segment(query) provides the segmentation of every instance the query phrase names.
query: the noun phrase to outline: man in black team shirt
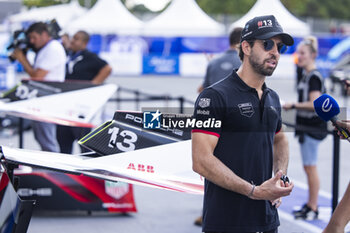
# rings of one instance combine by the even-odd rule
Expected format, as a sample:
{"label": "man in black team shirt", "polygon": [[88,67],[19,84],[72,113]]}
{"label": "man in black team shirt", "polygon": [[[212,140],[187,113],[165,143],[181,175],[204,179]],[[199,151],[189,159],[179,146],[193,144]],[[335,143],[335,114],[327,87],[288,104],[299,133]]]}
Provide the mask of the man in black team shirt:
{"label": "man in black team shirt", "polygon": [[273,15],[256,17],[246,23],[242,33],[240,48],[240,57],[243,62],[237,72],[233,71],[231,75],[214,85],[204,90],[199,96],[195,104],[194,117],[197,121],[204,121],[213,118],[221,121],[221,128],[193,128],[192,133],[192,147],[193,169],[205,178],[205,190],[203,210],[203,232],[278,232],[279,220],[277,209],[281,204],[281,197],[289,195],[293,188],[293,184],[281,180],[282,175],[286,175],[289,156],[287,139],[282,131],[281,108],[278,95],[266,86],[265,81],[266,76],[271,76],[276,67],[284,45],[291,45],[295,42],[289,34],[285,34]]}
{"label": "man in black team shirt", "polygon": [[[84,31],[78,31],[73,37],[69,46],[70,51],[68,52],[68,56],[66,66],[66,80],[72,80],[89,81],[95,84],[99,84],[103,83],[106,78],[110,75],[112,69],[106,62],[100,58],[95,54],[91,52],[86,49],[90,37],[88,33]],[[60,148],[61,153],[72,153],[72,147],[74,141],[79,139],[89,133],[90,129],[86,128],[73,127],[65,126],[57,126],[57,138]]]}
{"label": "man in black team shirt", "polygon": [[90,81],[95,84],[99,84],[103,83],[106,78],[110,75],[112,69],[107,63],[96,55],[96,54],[89,51],[86,48],[89,41],[90,37],[88,33],[84,31],[77,31],[73,37],[70,44],[68,56],[68,60],[66,64],[66,80],[85,80]]}

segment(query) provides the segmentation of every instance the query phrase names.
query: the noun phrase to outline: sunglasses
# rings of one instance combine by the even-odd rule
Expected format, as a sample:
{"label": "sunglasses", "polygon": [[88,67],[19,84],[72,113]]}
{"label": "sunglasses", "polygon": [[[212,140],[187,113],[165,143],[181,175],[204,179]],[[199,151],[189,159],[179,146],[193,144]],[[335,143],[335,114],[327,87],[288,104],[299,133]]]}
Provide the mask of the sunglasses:
{"label": "sunglasses", "polygon": [[[274,48],[275,42],[273,40],[269,39],[267,40],[263,40],[263,44],[265,51],[269,51]],[[278,43],[277,46],[278,53],[281,54],[285,53],[287,49],[287,46],[286,45],[282,43]]]}
{"label": "sunglasses", "polygon": [[[272,50],[275,45],[275,42],[273,40],[269,39],[265,40],[262,40],[264,49],[265,51],[269,51]],[[287,49],[287,46],[286,45],[282,43],[278,43],[277,46],[278,53],[281,54],[285,53]]]}

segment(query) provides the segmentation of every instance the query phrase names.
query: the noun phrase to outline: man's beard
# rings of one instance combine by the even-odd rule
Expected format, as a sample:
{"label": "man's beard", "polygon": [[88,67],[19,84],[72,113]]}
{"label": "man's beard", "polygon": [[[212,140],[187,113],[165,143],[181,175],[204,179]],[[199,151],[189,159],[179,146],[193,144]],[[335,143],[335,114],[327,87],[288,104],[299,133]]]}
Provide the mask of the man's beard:
{"label": "man's beard", "polygon": [[[274,71],[277,66],[277,60],[275,56],[273,54],[269,59],[265,59],[260,65],[255,57],[256,58],[258,57],[253,55],[249,57],[249,61],[255,72],[264,76],[270,76],[272,75]],[[265,68],[265,66],[264,68],[265,62],[270,59],[274,59],[276,62],[276,66],[273,68],[269,67]]]}

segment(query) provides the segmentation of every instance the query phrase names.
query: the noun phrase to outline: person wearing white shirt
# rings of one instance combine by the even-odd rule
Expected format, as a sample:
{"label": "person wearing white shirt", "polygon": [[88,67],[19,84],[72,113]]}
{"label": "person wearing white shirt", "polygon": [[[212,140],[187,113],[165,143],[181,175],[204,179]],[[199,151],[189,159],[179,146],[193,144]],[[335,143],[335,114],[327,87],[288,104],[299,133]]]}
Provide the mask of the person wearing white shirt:
{"label": "person wearing white shirt", "polygon": [[[48,81],[63,82],[65,79],[65,68],[66,56],[65,51],[61,43],[51,37],[46,24],[41,22],[38,22],[31,25],[26,32],[29,41],[36,53],[34,64],[32,66],[22,50],[17,48],[11,56],[19,61],[28,75],[29,75],[31,80],[40,81]],[[34,136],[40,145],[42,150],[45,151],[59,152],[59,148],[56,137],[56,125],[49,123],[33,121],[33,125]]]}

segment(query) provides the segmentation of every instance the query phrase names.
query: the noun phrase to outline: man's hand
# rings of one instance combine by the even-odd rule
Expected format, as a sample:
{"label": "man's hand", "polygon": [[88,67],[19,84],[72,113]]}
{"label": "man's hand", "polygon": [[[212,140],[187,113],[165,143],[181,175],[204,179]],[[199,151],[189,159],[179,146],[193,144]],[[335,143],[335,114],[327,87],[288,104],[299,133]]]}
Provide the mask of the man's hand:
{"label": "man's hand", "polygon": [[282,107],[283,109],[288,111],[289,110],[293,109],[295,106],[295,104],[293,103],[285,103]]}
{"label": "man's hand", "polygon": [[[340,120],[342,121],[337,120],[338,127],[339,126],[343,128],[348,130],[349,132],[350,128],[350,120]],[[341,139],[345,139],[345,138],[341,132],[339,131],[337,131],[337,133],[340,137]],[[337,129],[334,125],[335,129],[336,131]]]}
{"label": "man's hand", "polygon": [[345,80],[343,81],[345,89],[347,93],[347,95],[350,95],[350,80]]}
{"label": "man's hand", "polygon": [[24,59],[26,59],[26,58],[22,50],[23,49],[16,48],[12,54],[11,53],[11,57],[17,60],[21,63],[23,63]]}
{"label": "man's hand", "polygon": [[[282,198],[279,198],[275,200],[270,200],[270,201],[274,207],[275,206],[276,208],[280,208],[279,207],[282,203]],[[280,183],[280,187],[289,187],[290,185],[290,181],[288,180],[289,181],[284,181],[281,177]]]}
{"label": "man's hand", "polygon": [[291,183],[287,183],[289,182],[284,183],[280,178],[282,177],[282,171],[279,171],[275,174],[276,175],[259,186],[256,187],[253,193],[253,194],[252,198],[258,200],[270,200],[276,207],[277,208],[280,206],[281,202],[281,197],[290,195],[291,192],[295,184]]}
{"label": "man's hand", "polygon": [[47,75],[49,71],[40,68],[34,69],[21,49],[17,48],[16,48],[11,56],[12,57],[22,64],[23,67],[26,72],[30,77],[31,80],[35,80],[39,81],[44,80],[45,76]]}

